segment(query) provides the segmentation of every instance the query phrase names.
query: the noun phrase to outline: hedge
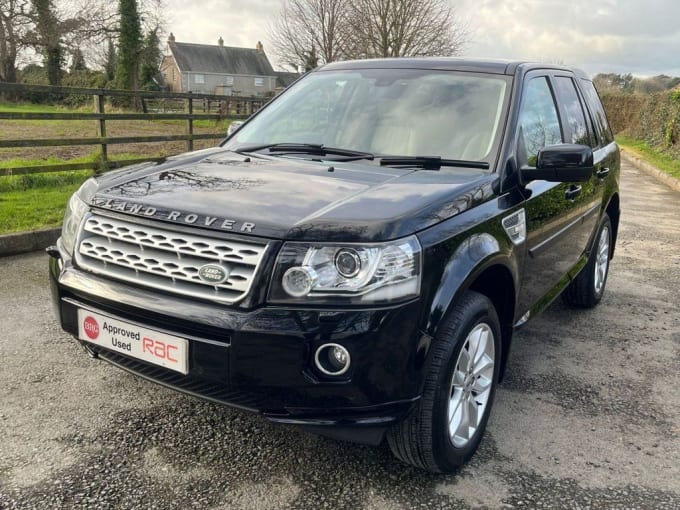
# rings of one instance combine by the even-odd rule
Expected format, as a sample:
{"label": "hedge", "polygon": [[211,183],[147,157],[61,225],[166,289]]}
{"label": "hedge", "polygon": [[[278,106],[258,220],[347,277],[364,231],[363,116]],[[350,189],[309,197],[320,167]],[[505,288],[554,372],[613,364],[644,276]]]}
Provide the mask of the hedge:
{"label": "hedge", "polygon": [[613,129],[615,133],[622,133],[633,138],[647,142],[651,146],[661,149],[676,157],[680,157],[680,90],[676,89],[668,92],[647,95],[641,94],[614,93],[610,92],[602,94],[603,102]]}

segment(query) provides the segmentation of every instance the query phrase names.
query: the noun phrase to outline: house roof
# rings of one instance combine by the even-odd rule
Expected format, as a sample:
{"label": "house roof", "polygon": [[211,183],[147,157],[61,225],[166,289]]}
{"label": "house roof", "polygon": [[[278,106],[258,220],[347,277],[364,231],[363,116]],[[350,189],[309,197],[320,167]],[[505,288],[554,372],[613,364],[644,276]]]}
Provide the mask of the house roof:
{"label": "house roof", "polygon": [[186,43],[170,42],[169,47],[181,72],[226,74],[234,75],[275,76],[274,70],[264,52],[255,49]]}
{"label": "house roof", "polygon": [[275,71],[275,75],[277,79],[276,82],[276,86],[284,88],[289,86],[302,75],[298,73],[288,72],[283,72]]}

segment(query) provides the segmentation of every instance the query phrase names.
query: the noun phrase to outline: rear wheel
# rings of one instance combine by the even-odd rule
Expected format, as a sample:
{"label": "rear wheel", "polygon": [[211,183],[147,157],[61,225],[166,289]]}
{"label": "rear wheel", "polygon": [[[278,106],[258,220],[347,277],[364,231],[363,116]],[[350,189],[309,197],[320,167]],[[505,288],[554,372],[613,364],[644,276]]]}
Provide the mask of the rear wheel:
{"label": "rear wheel", "polygon": [[447,316],[437,335],[433,347],[432,361],[426,379],[423,395],[414,411],[402,422],[394,426],[388,433],[388,442],[395,456],[407,463],[434,472],[451,472],[470,459],[478,447],[488,420],[497,383],[500,365],[500,327],[498,317],[493,305],[487,297],[475,292],[467,292]]}
{"label": "rear wheel", "polygon": [[608,215],[605,212],[600,223],[595,243],[591,252],[586,266],[564,291],[562,295],[564,302],[571,306],[586,308],[591,308],[597,305],[603,297],[609,270],[612,238],[612,226]]}

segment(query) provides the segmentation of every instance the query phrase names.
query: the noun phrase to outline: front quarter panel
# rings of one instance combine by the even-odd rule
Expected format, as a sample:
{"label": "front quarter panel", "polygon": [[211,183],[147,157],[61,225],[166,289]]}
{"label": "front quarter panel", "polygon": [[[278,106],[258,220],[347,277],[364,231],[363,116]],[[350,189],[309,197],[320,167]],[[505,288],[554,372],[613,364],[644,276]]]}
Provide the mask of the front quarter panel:
{"label": "front quarter panel", "polygon": [[516,245],[511,241],[502,224],[503,219],[521,209],[522,197],[517,191],[500,197],[496,197],[479,206],[423,232],[419,235],[424,254],[423,308],[419,323],[423,331],[429,335],[435,336],[440,325],[446,314],[458,297],[462,295],[486,269],[496,265],[504,266],[513,276],[515,297],[518,286],[518,275],[523,263],[525,247],[523,243]]}

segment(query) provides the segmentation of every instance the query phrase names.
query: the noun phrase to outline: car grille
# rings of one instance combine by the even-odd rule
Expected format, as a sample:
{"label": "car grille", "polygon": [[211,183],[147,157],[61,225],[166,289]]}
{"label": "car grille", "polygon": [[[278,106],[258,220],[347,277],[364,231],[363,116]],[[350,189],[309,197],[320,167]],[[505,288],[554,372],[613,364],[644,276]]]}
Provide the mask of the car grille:
{"label": "car grille", "polygon": [[[131,282],[181,295],[206,299],[231,304],[243,299],[251,288],[257,270],[266,250],[266,245],[219,239],[177,232],[102,216],[92,215],[86,219],[80,239],[77,262],[83,269],[115,279]],[[207,265],[220,265],[228,274],[226,281],[218,284],[204,281],[200,275],[201,268]]]}

